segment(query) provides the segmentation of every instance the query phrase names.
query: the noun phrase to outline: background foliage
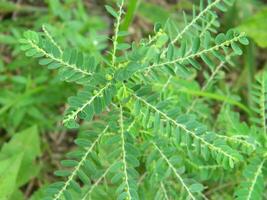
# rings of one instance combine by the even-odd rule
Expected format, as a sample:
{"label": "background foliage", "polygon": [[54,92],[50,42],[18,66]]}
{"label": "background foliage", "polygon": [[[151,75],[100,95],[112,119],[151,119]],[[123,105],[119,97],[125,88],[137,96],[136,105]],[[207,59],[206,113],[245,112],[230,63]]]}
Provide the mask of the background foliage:
{"label": "background foliage", "polygon": [[[35,1],[28,0],[16,1],[10,1],[0,0],[0,83],[1,87],[0,94],[0,199],[27,199],[36,200],[42,197],[46,186],[58,179],[52,173],[60,168],[60,160],[64,160],[64,154],[77,149],[73,141],[79,135],[83,135],[85,130],[90,129],[94,126],[91,122],[87,122],[78,130],[66,130],[61,123],[66,101],[69,96],[73,96],[82,87],[66,82],[61,82],[54,71],[43,69],[35,59],[24,56],[20,49],[19,41],[23,36],[24,31],[29,29],[39,31],[43,29],[42,24],[51,33],[60,46],[78,49],[98,59],[105,59],[102,54],[111,44],[109,37],[113,34],[113,18],[105,9],[104,5],[115,5],[115,1],[57,0]],[[193,110],[210,129],[216,131],[224,130],[227,134],[225,139],[229,139],[231,144],[250,150],[263,141],[257,128],[262,123],[257,119],[263,115],[258,107],[261,94],[260,89],[264,79],[262,73],[266,68],[266,42],[267,32],[266,21],[267,15],[266,2],[258,0],[238,0],[226,13],[218,12],[219,18],[214,21],[215,26],[218,19],[222,25],[216,31],[225,33],[230,28],[236,28],[247,33],[250,39],[250,45],[241,47],[244,53],[241,57],[236,57],[232,60],[233,66],[229,66],[216,75],[216,87],[208,83],[206,90],[202,89],[212,73],[203,68],[200,73],[186,80],[174,79],[168,90],[167,96],[177,97],[179,105],[190,109],[191,102],[196,101]],[[163,23],[171,16],[180,26],[184,25],[182,10],[190,15],[192,10],[192,4],[199,1],[162,1],[158,0],[144,1],[127,1],[127,10],[121,29],[128,30],[131,34],[125,38],[119,37],[118,41],[137,41],[152,34],[154,23]],[[249,173],[262,164],[262,160],[256,158],[251,160],[245,170],[246,166],[239,166],[234,179],[216,165],[204,166],[202,160],[194,158],[195,164],[184,154],[187,169],[192,173],[202,172],[200,179],[208,189],[193,183],[191,190],[196,191],[204,190],[203,194],[210,199],[233,199],[233,186],[238,186],[241,190],[249,185],[249,180],[254,178],[255,174]],[[110,198],[115,199],[114,193],[103,186],[98,188],[93,199]],[[171,197],[177,188],[162,184],[159,191],[167,191]],[[266,178],[266,169],[263,165],[263,173],[259,178],[258,184],[264,183],[264,173]],[[253,136],[254,140],[241,139],[237,135]],[[160,171],[166,169],[166,163],[158,162]],[[154,90],[161,91],[163,86],[159,84],[155,86]],[[263,198],[267,198],[265,180],[265,190],[260,189],[263,193]],[[101,175],[104,170],[100,164],[97,169]],[[255,190],[254,199],[261,199],[256,195],[262,192]],[[259,151],[266,152],[266,142]],[[159,192],[158,199],[167,198],[159,196],[166,192]],[[173,158],[173,162],[179,166],[179,162]],[[126,140],[131,142],[132,138],[128,136]],[[95,121],[102,121],[97,116]],[[144,147],[140,147],[141,151],[145,152]],[[176,154],[183,154],[178,149]],[[145,197],[149,199],[153,193]],[[183,173],[183,167],[178,172]],[[107,148],[104,143],[101,147]],[[162,146],[166,146],[163,141]]]}

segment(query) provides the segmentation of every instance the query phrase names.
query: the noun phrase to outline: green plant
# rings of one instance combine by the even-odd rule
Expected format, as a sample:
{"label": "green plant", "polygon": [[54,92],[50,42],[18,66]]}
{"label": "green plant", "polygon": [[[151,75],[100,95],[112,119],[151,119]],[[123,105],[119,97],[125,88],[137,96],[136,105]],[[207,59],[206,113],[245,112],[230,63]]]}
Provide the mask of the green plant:
{"label": "green plant", "polygon": [[[82,85],[83,89],[75,96],[68,99],[69,106],[63,120],[64,125],[72,129],[78,128],[80,119],[85,121],[75,142],[78,147],[75,151],[68,153],[67,159],[62,161],[63,169],[55,172],[56,176],[65,177],[64,181],[55,183],[48,187],[44,200],[72,199],[205,199],[209,197],[214,199],[225,198],[231,199],[231,195],[236,187],[235,195],[237,199],[260,199],[264,184],[262,172],[266,157],[266,94],[267,88],[266,73],[260,74],[258,90],[254,90],[256,98],[254,112],[241,103],[237,97],[231,94],[226,84],[227,96],[216,87],[216,83],[224,78],[223,68],[227,64],[233,64],[232,57],[243,54],[238,42],[246,46],[249,42],[244,33],[238,33],[234,30],[217,34],[218,21],[214,8],[224,11],[233,4],[233,0],[220,0],[201,2],[198,11],[194,6],[192,19],[184,15],[185,26],[180,29],[172,19],[168,20],[164,26],[156,23],[154,36],[131,44],[120,42],[128,33],[119,29],[124,15],[124,0],[119,0],[117,12],[110,5],[105,8],[115,19],[111,50],[102,56],[96,58],[71,49],[62,49],[54,40],[48,31],[41,33],[30,31],[25,32],[24,38],[20,40],[22,50],[26,52],[26,56],[38,58],[40,64],[59,71],[58,76],[61,80]],[[242,109],[251,120],[250,126],[239,121],[239,115],[233,111],[234,106]],[[230,185],[220,198],[215,191],[217,183]],[[217,115],[211,107],[212,98],[223,102]],[[199,70],[203,73],[204,84],[201,88],[194,79]],[[244,180],[233,180],[232,176],[236,176],[244,169]],[[206,97],[203,99],[194,97],[194,95]],[[92,123],[89,130],[86,121]],[[250,189],[244,189],[248,184]]]}
{"label": "green plant", "polygon": [[[16,42],[22,37],[24,32],[29,28],[33,30],[40,30],[44,28],[48,31],[51,32],[61,46],[74,46],[96,57],[101,56],[100,52],[107,46],[107,38],[103,36],[97,36],[99,32],[102,32],[107,29],[107,25],[99,16],[89,15],[85,12],[85,5],[82,0],[74,1],[64,1],[52,0],[47,2],[45,7],[37,3],[32,3],[31,9],[25,13],[23,9],[29,7],[26,1],[16,4],[11,1],[0,1],[0,8],[1,15],[5,16],[0,25],[0,36],[1,50],[0,63],[3,61],[2,67],[0,67],[0,82],[1,86],[0,97],[0,128],[6,131],[9,136],[34,124],[38,125],[41,132],[46,132],[50,130],[55,130],[55,123],[60,117],[61,113],[59,113],[58,108],[67,97],[74,94],[78,87],[60,81],[51,71],[41,70],[35,66],[39,64],[34,60],[21,55],[19,48],[20,44]],[[17,16],[17,20],[12,17],[13,15]],[[58,92],[64,90],[64,93]],[[5,10],[6,7],[11,9]],[[32,14],[27,12],[35,12]],[[48,23],[53,22],[53,25]],[[74,36],[73,31],[76,33]],[[4,10],[2,15],[2,9]]]}
{"label": "green plant", "polygon": [[[24,0],[15,2],[7,0],[0,0],[0,13],[1,17],[0,30],[0,83],[1,87],[0,94],[0,157],[1,167],[0,200],[11,200],[38,199],[38,195],[42,193],[42,191],[37,184],[41,185],[46,184],[55,165],[55,149],[53,143],[57,143],[56,148],[60,149],[67,141],[61,142],[57,138],[60,134],[68,131],[58,123],[62,114],[60,107],[64,108],[64,102],[66,98],[74,94],[77,89],[77,85],[72,85],[59,80],[54,72],[40,69],[35,59],[28,58],[21,54],[19,40],[27,29],[40,30],[43,28],[52,33],[54,37],[61,46],[74,46],[96,57],[101,56],[100,52],[107,46],[107,37],[100,36],[96,37],[98,32],[102,32],[107,29],[107,23],[105,23],[101,16],[97,16],[91,12],[89,14],[85,12],[86,8],[85,2],[80,0],[60,1],[56,0],[44,1],[28,1]],[[36,156],[31,159],[22,159],[20,163],[21,156],[19,153],[26,157]],[[28,127],[38,127],[35,132]],[[22,130],[24,133],[22,137],[18,136]],[[8,155],[5,150],[7,145],[9,150]],[[10,163],[15,165],[11,170]],[[9,167],[13,174],[8,173]],[[34,138],[37,133],[38,140]],[[73,31],[77,34],[72,35]],[[50,153],[52,150],[54,154]]]}

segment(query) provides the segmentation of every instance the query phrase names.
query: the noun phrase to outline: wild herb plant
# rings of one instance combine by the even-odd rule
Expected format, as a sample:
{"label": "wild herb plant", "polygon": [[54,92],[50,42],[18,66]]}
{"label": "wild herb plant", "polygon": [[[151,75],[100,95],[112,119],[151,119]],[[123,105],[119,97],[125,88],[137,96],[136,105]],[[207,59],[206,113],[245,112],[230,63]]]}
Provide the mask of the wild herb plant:
{"label": "wild herb plant", "polygon": [[[193,8],[192,16],[184,15],[184,27],[178,27],[175,21],[168,20],[165,25],[155,24],[155,35],[131,44],[119,42],[130,33],[119,30],[125,13],[124,0],[119,0],[116,10],[106,5],[106,9],[114,18],[114,33],[111,39],[112,45],[111,50],[104,53],[102,59],[89,56],[73,49],[60,47],[47,30],[42,33],[27,31],[21,41],[21,49],[26,52],[26,56],[34,57],[39,60],[39,64],[58,71],[58,77],[63,81],[79,84],[82,88],[76,96],[69,98],[63,121],[64,125],[71,129],[78,129],[80,124],[92,123],[90,130],[81,127],[81,132],[75,141],[77,149],[67,154],[67,159],[62,161],[62,168],[54,173],[63,179],[47,188],[46,200],[72,199],[125,199],[129,200],[142,199],[193,199],[222,198],[212,194],[213,185],[223,184],[227,183],[228,199],[261,199],[264,187],[263,170],[266,158],[266,141],[267,73],[259,74],[254,91],[255,106],[252,111],[229,94],[229,98],[221,98],[217,95],[211,95],[216,88],[216,84],[223,76],[225,65],[233,65],[232,58],[243,53],[240,45],[248,45],[249,42],[245,35],[234,30],[229,30],[225,33],[217,33],[218,24],[216,8],[223,12],[235,2],[231,0],[200,1],[200,6]],[[239,120],[238,114],[233,111],[233,107],[246,112],[251,120],[249,126]],[[220,109],[213,107],[209,98],[224,101]],[[198,74],[202,74],[203,84],[200,88],[193,79]],[[238,178],[243,169],[243,178]],[[194,98],[195,95],[207,98]]]}
{"label": "wild herb plant", "polygon": [[[70,85],[66,82],[62,82],[55,76],[53,71],[41,70],[37,66],[36,60],[25,57],[20,50],[20,45],[17,41],[22,37],[25,30],[29,27],[34,30],[39,30],[43,27],[48,31],[53,33],[53,37],[57,38],[57,42],[62,46],[74,46],[96,57],[101,56],[101,52],[106,46],[108,41],[105,35],[98,35],[97,33],[102,32],[107,29],[107,23],[99,16],[94,15],[92,12],[86,13],[86,6],[84,1],[80,0],[63,1],[55,0],[50,0],[45,2],[44,7],[41,7],[40,1],[25,1],[25,5],[21,0],[22,5],[18,7],[13,1],[5,0],[0,1],[0,14],[2,18],[0,25],[0,43],[1,47],[0,64],[0,80],[1,84],[0,97],[0,128],[10,136],[33,125],[38,125],[38,129],[42,132],[49,132],[49,130],[55,131],[56,122],[60,117],[59,107],[66,98],[74,94],[77,89],[77,85]],[[27,4],[31,5],[27,11]],[[48,24],[49,21],[53,21],[53,24]],[[70,7],[74,9],[66,10]],[[58,92],[64,90],[64,93]],[[15,13],[13,18],[12,13]],[[62,27],[60,29],[55,27]]]}

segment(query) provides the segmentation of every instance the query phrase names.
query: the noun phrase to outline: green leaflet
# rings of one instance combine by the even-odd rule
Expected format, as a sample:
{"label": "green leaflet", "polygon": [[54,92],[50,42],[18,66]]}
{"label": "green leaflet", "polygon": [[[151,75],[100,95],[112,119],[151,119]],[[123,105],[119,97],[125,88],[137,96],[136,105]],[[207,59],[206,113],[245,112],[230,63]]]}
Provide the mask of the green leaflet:
{"label": "green leaflet", "polygon": [[75,120],[76,120],[78,116],[80,118],[89,121],[93,118],[94,114],[98,114],[104,110],[105,107],[109,105],[112,100],[112,98],[115,94],[115,88],[111,86],[111,83],[106,83],[106,85],[97,91],[94,88],[90,87],[86,87],[83,91],[79,92],[77,96],[71,97],[69,99],[69,107],[66,111],[65,116],[65,120],[64,118],[63,122],[67,127],[72,128],[76,128],[79,126],[78,125]]}
{"label": "green leaflet", "polygon": [[[201,128],[202,125],[189,116],[182,116],[170,117],[167,112],[162,110],[164,107],[161,106],[160,108],[147,101],[147,100],[136,95],[134,95],[136,99],[140,100],[147,109],[151,110],[151,118],[158,117],[156,113],[155,117],[155,112],[159,113],[161,118],[169,123],[173,126],[173,130],[172,135],[175,135],[177,138],[177,132],[175,131],[178,127],[182,132],[182,141],[187,144],[186,146],[190,149],[193,141],[200,142],[201,146],[200,154],[204,159],[208,160],[211,158],[215,159],[219,163],[217,164],[222,164],[226,168],[233,168],[233,162],[238,162],[243,159],[241,155],[236,151],[231,148],[223,141],[217,138],[216,134],[206,132],[205,127]],[[224,159],[218,159],[218,157],[222,157]],[[164,130],[166,135],[167,129]],[[199,148],[195,150],[199,151]]]}
{"label": "green leaflet", "polygon": [[192,49],[192,53],[194,54],[197,53],[200,47],[200,39],[197,37],[193,39]]}
{"label": "green leaflet", "polygon": [[87,185],[91,183],[90,178],[84,170],[86,170],[88,165],[90,162],[89,155],[93,153],[95,147],[103,136],[108,131],[109,125],[104,128],[102,126],[102,131],[98,135],[94,134],[87,134],[88,137],[81,139],[76,139],[76,143],[81,149],[77,151],[72,153],[67,157],[77,160],[71,160],[65,161],[61,164],[66,167],[74,166],[74,170],[59,170],[55,172],[55,175],[61,177],[65,177],[67,181],[63,182],[59,182],[51,185],[47,190],[47,196],[53,197],[55,200],[60,199],[63,197],[66,199],[72,198],[72,194],[68,192],[71,189],[75,191],[76,193],[80,194],[82,190],[80,186],[77,182],[77,178],[78,179]]}
{"label": "green leaflet", "polygon": [[265,71],[261,72],[263,73],[257,75],[256,77],[256,81],[253,86],[252,94],[252,100],[254,101],[254,105],[252,108],[252,109],[254,112],[252,118],[251,116],[251,121],[252,121],[261,129],[264,138],[267,138],[267,121],[266,123],[267,115],[266,116],[267,108],[267,72]]}
{"label": "green leaflet", "polygon": [[118,13],[111,7],[107,5],[105,7],[108,12],[114,17],[117,18],[118,17]]}
{"label": "green leaflet", "polygon": [[236,200],[246,199],[247,200],[261,199],[262,198],[262,194],[264,190],[264,181],[262,173],[263,167],[264,164],[266,160],[264,158],[263,160],[259,158],[256,158],[252,159],[249,165],[245,168],[243,172],[243,176],[244,180],[241,182],[239,186],[235,192],[236,198]]}
{"label": "green leaflet", "polygon": [[48,67],[48,69],[59,69],[59,78],[65,81],[74,82],[81,84],[88,84],[93,73],[96,67],[97,62],[96,64],[92,58],[86,57],[81,53],[74,50],[68,49],[63,52],[62,56],[60,48],[46,38],[42,37],[37,33],[32,31],[27,31],[24,35],[25,38],[20,40],[21,44],[21,50],[23,50],[27,56],[39,58],[39,64],[44,65]]}
{"label": "green leaflet", "polygon": [[[225,33],[217,33],[218,23],[215,9],[225,12],[228,6],[233,5],[233,0],[200,1],[199,9],[193,8],[193,13],[191,17],[184,13],[184,26],[178,26],[176,22],[170,19],[165,25],[155,24],[155,34],[138,42],[128,43],[122,42],[119,37],[129,35],[121,30],[126,6],[124,0],[119,0],[116,9],[106,5],[107,12],[114,17],[114,32],[111,38],[111,48],[104,53],[102,60],[69,48],[64,49],[59,46],[44,27],[44,34],[28,31],[21,41],[21,48],[27,56],[37,58],[40,65],[58,71],[57,77],[65,81],[78,84],[82,87],[76,95],[69,98],[63,121],[64,125],[68,128],[77,128],[78,135],[74,142],[78,148],[68,154],[61,163],[63,167],[54,172],[62,181],[57,182],[48,187],[45,196],[46,200],[93,199],[111,199],[130,200],[163,198],[168,199],[194,199],[205,198],[203,190],[208,188],[200,183],[207,180],[224,182],[229,177],[223,178],[221,174],[237,175],[241,163],[245,163],[247,158],[258,151],[258,147],[263,147],[265,143],[249,141],[250,133],[239,134],[245,129],[236,128],[233,122],[234,132],[227,133],[229,124],[223,124],[221,119],[214,119],[221,114],[213,112],[219,110],[224,114],[228,114],[223,106],[235,106],[249,113],[249,109],[241,103],[239,98],[229,98],[221,94],[216,96],[213,89],[217,79],[223,78],[223,66],[233,63],[230,58],[235,55],[242,55],[240,44],[245,45],[249,44],[245,34],[230,30]],[[265,106],[265,93],[262,89],[264,79],[260,78],[260,92],[256,96],[261,97],[255,114],[257,123],[253,124],[263,126]],[[206,83],[200,88],[193,80],[197,75],[200,69]],[[216,99],[223,103],[220,108],[213,109],[211,99]],[[184,84],[188,84],[188,90],[180,91]],[[198,99],[194,99],[194,95],[211,98]],[[254,174],[260,174],[259,167]],[[254,196],[254,188],[249,195]],[[229,113],[228,120],[232,119]],[[261,129],[257,127],[256,133]],[[216,123],[220,124],[217,129]]]}

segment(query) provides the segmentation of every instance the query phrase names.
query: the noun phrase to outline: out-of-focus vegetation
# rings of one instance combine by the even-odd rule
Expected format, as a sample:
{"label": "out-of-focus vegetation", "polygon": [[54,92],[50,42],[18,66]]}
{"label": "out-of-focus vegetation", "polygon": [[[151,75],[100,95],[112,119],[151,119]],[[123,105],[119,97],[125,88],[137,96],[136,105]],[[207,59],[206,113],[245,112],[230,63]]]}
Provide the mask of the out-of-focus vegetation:
{"label": "out-of-focus vegetation", "polygon": [[[59,168],[59,163],[65,153],[74,149],[73,140],[77,135],[77,131],[67,131],[61,123],[67,97],[74,95],[80,86],[62,82],[56,77],[55,72],[43,69],[35,59],[25,57],[19,47],[19,39],[23,37],[23,32],[29,29],[38,31],[42,30],[44,26],[61,46],[71,48],[76,48],[97,58],[104,59],[103,52],[111,45],[110,38],[113,27],[113,19],[105,12],[104,5],[109,4],[113,5],[116,1],[108,0],[13,0],[0,0],[0,116],[0,200],[21,200],[25,199],[36,200],[42,196],[43,188],[55,179],[52,173]],[[219,127],[233,133],[236,128],[244,135],[251,131],[246,124],[253,112],[251,108],[254,104],[252,93],[255,76],[267,68],[267,5],[265,0],[237,0],[233,7],[225,14],[219,13],[219,20],[223,25],[216,31],[223,32],[231,28],[246,32],[250,39],[250,44],[244,48],[244,54],[240,57],[234,59],[235,66],[220,73],[217,91],[199,91],[199,87],[193,81],[184,82],[176,80],[181,85],[188,85],[182,92],[195,96],[206,97],[215,101],[212,112],[208,108],[199,106],[199,113],[219,112],[218,104],[225,106],[225,113],[221,110],[215,123],[224,122],[226,127]],[[170,17],[176,20],[178,24],[183,24],[183,12],[191,13],[193,3],[199,1],[177,0],[130,0],[126,2],[127,10],[121,29],[128,30],[131,34],[125,38],[120,38],[118,40],[137,41],[151,34],[155,23],[163,23]],[[231,199],[230,195],[224,194],[220,196],[221,191],[229,186],[218,183],[211,186],[206,195],[212,199]],[[201,84],[205,79],[205,74],[195,78]],[[234,106],[237,112],[228,111],[228,103]],[[231,128],[230,121],[240,119],[241,123],[236,123]],[[208,121],[211,116],[202,116]],[[219,80],[223,76],[227,82]],[[235,179],[230,184],[236,185]],[[267,194],[265,189],[265,199]]]}

